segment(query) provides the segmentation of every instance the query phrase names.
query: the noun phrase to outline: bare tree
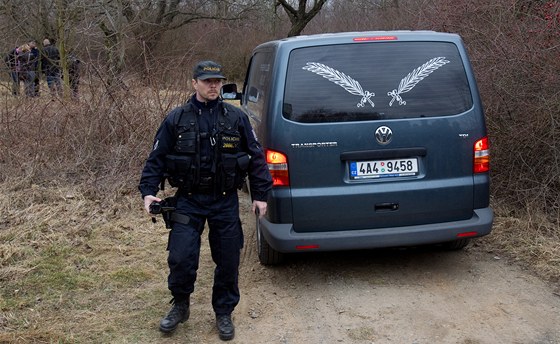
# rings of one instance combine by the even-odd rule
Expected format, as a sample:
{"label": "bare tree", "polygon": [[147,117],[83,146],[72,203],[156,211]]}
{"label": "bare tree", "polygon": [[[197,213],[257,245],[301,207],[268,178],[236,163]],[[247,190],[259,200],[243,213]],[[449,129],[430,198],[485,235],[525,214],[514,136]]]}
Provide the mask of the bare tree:
{"label": "bare tree", "polygon": [[5,0],[0,3],[0,16],[8,22],[7,25],[10,29],[10,33],[17,44],[34,40],[41,42],[45,38],[49,39],[58,46],[60,53],[60,63],[65,84],[65,94],[69,96],[68,87],[68,74],[67,57],[68,51],[67,47],[73,43],[76,37],[75,28],[79,22],[84,21],[84,12],[88,5],[87,1],[83,0],[44,0],[40,1],[24,0]]}
{"label": "bare tree", "polygon": [[39,39],[45,37],[55,37],[56,33],[56,29],[54,24],[51,20],[54,16],[54,2],[48,1],[9,0],[0,1],[0,14],[6,19],[7,28],[9,28],[13,36],[27,40],[32,39]]}
{"label": "bare tree", "polygon": [[226,21],[239,20],[247,13],[262,5],[258,0],[243,1],[237,0],[190,1],[170,0],[147,1],[133,0],[105,0],[102,11],[104,14],[100,18],[99,26],[104,34],[109,57],[109,63],[114,64],[113,71],[118,74],[123,71],[124,61],[123,40],[127,37],[133,37],[135,43],[140,50],[140,61],[144,62],[143,67],[145,71],[149,71],[150,67],[154,65],[154,53],[158,44],[166,33],[177,29],[200,20],[213,20]]}
{"label": "bare tree", "polygon": [[[159,67],[155,60],[166,51],[159,48],[160,43],[173,32],[192,23],[205,20],[211,23],[225,23],[238,20],[262,8],[264,3],[259,0],[95,0],[2,0],[0,4],[0,19],[6,18],[7,22],[2,21],[3,32],[10,32],[5,41],[10,45],[15,45],[31,39],[41,40],[45,37],[55,41],[64,54],[68,47],[74,47],[75,39],[84,38],[84,47],[91,48],[100,43],[105,56],[107,75],[97,74],[104,79],[105,85],[116,85],[125,86],[120,81],[125,70],[126,63],[131,62],[136,72],[144,76],[152,74],[150,69]],[[186,43],[190,41],[196,42],[200,37],[184,37],[180,39]]]}
{"label": "bare tree", "polygon": [[298,4],[297,9],[290,5],[287,0],[277,0],[276,6],[282,6],[289,18],[292,25],[291,29],[288,33],[288,37],[295,36],[299,35],[304,29],[307,25],[320,11],[323,6],[328,0],[314,0],[310,10],[307,13],[307,0],[298,0]]}
{"label": "bare tree", "polygon": [[68,68],[67,64],[66,33],[68,21],[68,0],[56,0],[55,4],[56,20],[56,27],[58,42],[57,42],[60,54],[60,62],[62,69],[62,75],[65,85],[64,89],[64,93],[65,97],[69,97],[69,79]]}

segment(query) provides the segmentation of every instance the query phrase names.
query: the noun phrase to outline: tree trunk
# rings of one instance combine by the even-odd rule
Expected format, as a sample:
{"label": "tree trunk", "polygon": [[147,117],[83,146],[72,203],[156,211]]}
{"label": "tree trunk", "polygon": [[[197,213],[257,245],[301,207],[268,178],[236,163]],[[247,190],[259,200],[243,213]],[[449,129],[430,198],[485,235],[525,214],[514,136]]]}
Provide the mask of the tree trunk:
{"label": "tree trunk", "polygon": [[293,7],[285,0],[277,0],[277,6],[279,5],[283,7],[291,22],[292,26],[288,33],[288,37],[300,35],[307,25],[320,11],[322,7],[327,0],[314,0],[313,6],[308,13],[306,12],[307,4],[307,0],[299,0],[298,6],[297,10]]}
{"label": "tree trunk", "polygon": [[60,66],[62,70],[63,88],[63,95],[64,99],[68,99],[70,96],[70,92],[69,75],[67,62],[66,39],[65,28],[67,24],[67,15],[66,10],[68,6],[67,0],[56,0],[56,9],[57,43],[59,51],[60,57]]}

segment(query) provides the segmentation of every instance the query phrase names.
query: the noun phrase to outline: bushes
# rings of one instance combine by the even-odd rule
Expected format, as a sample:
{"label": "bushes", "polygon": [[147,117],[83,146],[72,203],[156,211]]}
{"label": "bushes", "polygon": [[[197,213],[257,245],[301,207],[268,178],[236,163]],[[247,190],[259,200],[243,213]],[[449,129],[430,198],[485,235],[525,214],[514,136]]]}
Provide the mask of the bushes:
{"label": "bushes", "polygon": [[550,11],[560,12],[560,4],[556,2],[518,1],[498,1],[478,8],[476,21],[466,28],[464,36],[469,46],[485,107],[492,144],[492,160],[493,194],[503,201],[520,209],[534,209],[548,214],[558,222],[560,218],[560,76],[560,24],[547,19]]}
{"label": "bushes", "polygon": [[144,87],[135,87],[129,90],[109,91],[100,84],[85,91],[80,102],[49,98],[48,94],[34,100],[22,98],[15,99],[8,95],[3,95],[6,104],[1,114],[0,141],[2,149],[0,180],[13,188],[28,187],[33,184],[46,185],[73,185],[82,184],[89,192],[96,194],[115,195],[114,191],[129,192],[134,189],[139,178],[142,165],[150,149],[155,131],[164,116],[170,109],[185,100],[188,94]]}
{"label": "bushes", "polygon": [[[560,219],[560,60],[560,2],[551,0],[477,0],[450,2],[446,0],[369,2],[355,0],[326,6],[308,27],[305,33],[347,30],[406,29],[456,32],[462,36],[469,51],[485,107],[491,143],[493,198],[520,211],[531,209],[547,213],[555,222]],[[55,102],[42,98],[35,101],[15,100],[8,95],[1,95],[5,105],[0,110],[1,180],[25,180],[29,183],[40,183],[54,179],[70,182],[85,182],[96,190],[134,185],[156,128],[163,117],[171,108],[185,100],[189,91],[191,66],[197,59],[215,58],[225,66],[231,81],[241,82],[250,52],[258,43],[277,37],[276,25],[284,24],[278,16],[265,22],[258,16],[252,16],[237,22],[197,22],[176,31],[170,31],[162,37],[160,49],[153,50],[155,64],[141,69],[140,53],[130,51],[126,61],[135,61],[128,65],[117,90],[102,83],[102,60],[84,56],[94,74],[85,76],[84,100],[79,103]]]}

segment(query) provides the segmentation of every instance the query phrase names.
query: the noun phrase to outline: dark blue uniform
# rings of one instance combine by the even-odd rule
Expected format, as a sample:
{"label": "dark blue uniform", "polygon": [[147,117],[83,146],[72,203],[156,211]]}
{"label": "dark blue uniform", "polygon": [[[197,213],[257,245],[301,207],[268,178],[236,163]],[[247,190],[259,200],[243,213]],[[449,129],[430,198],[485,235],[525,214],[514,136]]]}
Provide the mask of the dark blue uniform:
{"label": "dark blue uniform", "polygon": [[[210,243],[212,259],[216,265],[212,298],[213,307],[216,314],[230,314],[239,301],[238,274],[240,251],[243,245],[243,236],[239,214],[238,198],[236,189],[224,191],[215,187],[201,191],[195,186],[192,190],[186,191],[178,188],[176,212],[191,217],[188,224],[174,222],[169,236],[168,250],[169,254],[168,261],[170,272],[168,279],[168,286],[176,302],[187,299],[193,291],[199,262],[201,239],[205,223],[208,222]],[[143,197],[147,195],[156,195],[159,190],[159,186],[166,170],[166,155],[175,153],[178,116],[184,116],[184,106],[170,112],[157,131],[153,149],[146,162],[140,181],[139,189]],[[247,116],[230,104],[226,108],[230,116],[240,119],[235,123],[240,136],[240,149],[251,157],[249,163],[248,174],[252,200],[266,201],[272,183],[262,148],[256,140]],[[190,101],[194,106],[200,139],[199,151],[200,161],[200,175],[211,176],[214,184],[217,185],[216,165],[218,158],[215,147],[215,135],[219,130],[217,125],[223,105],[220,100],[201,104],[194,95]]]}

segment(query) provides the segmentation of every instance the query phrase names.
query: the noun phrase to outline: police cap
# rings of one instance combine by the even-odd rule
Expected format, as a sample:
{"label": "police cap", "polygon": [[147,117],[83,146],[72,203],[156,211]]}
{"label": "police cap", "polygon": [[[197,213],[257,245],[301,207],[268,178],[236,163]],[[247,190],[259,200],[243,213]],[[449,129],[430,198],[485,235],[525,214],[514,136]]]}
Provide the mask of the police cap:
{"label": "police cap", "polygon": [[211,79],[226,79],[226,77],[222,75],[222,66],[212,61],[201,61],[194,67],[193,72],[193,78],[202,80]]}

